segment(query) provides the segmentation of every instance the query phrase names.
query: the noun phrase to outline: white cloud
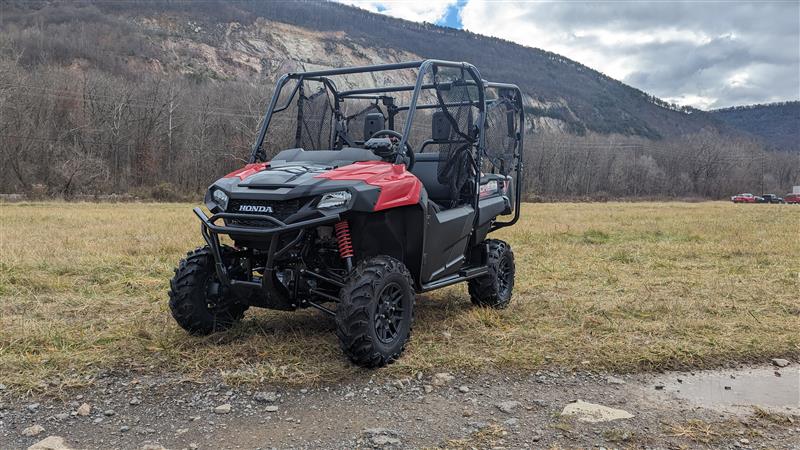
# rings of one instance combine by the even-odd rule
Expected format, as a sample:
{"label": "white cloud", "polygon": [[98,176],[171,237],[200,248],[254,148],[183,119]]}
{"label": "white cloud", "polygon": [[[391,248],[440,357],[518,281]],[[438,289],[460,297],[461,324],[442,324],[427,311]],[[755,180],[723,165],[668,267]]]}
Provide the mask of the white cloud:
{"label": "white cloud", "polygon": [[449,8],[455,5],[458,0],[430,0],[424,1],[412,0],[335,0],[341,3],[344,3],[359,7],[366,10],[412,21],[421,22],[437,23],[445,17]]}
{"label": "white cloud", "polygon": [[599,28],[575,27],[558,27],[546,22],[546,15],[547,4],[531,3],[488,2],[469,0],[462,8],[460,16],[464,29],[481,34],[498,37],[532,47],[541,48],[564,56],[601,71],[614,78],[621,79],[636,69],[625,57],[610,59],[587,43],[605,39],[612,44],[616,41],[625,39],[617,33]]}
{"label": "white cloud", "polygon": [[664,97],[663,100],[680,105],[690,105],[696,108],[705,110],[710,108],[717,102],[717,98],[708,97],[690,94],[673,97]]}
{"label": "white cloud", "polygon": [[496,37],[558,53],[667,100],[703,108],[800,98],[800,4],[793,2],[754,3],[736,2],[622,2],[618,1],[540,2],[467,0],[459,14],[465,30]]}
{"label": "white cloud", "polygon": [[728,77],[727,81],[730,86],[733,87],[747,86],[749,82],[749,74],[746,72],[738,72]]}

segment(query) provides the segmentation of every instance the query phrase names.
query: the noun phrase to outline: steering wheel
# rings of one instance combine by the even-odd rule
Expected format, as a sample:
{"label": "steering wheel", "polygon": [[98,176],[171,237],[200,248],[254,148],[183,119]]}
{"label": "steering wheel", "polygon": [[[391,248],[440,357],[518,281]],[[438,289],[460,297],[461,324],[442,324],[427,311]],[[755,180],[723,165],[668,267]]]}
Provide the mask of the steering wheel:
{"label": "steering wheel", "polygon": [[[398,140],[402,140],[402,134],[396,131],[389,129],[383,129],[385,130],[380,130],[372,134],[371,138],[382,137],[386,136],[391,137],[397,138]],[[405,146],[405,155],[409,160],[405,163],[409,172],[412,169],[415,163],[415,155],[412,147],[406,141]]]}

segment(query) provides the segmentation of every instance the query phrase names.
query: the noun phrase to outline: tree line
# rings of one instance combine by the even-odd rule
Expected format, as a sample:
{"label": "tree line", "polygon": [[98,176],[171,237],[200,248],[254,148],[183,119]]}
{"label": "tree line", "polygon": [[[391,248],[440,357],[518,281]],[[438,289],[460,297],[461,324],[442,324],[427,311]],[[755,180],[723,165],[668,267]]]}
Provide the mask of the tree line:
{"label": "tree line", "polygon": [[527,138],[525,161],[525,184],[527,193],[548,198],[572,198],[576,197],[602,199],[619,197],[682,198],[690,197],[720,199],[741,192],[763,193],[768,192],[783,194],[800,180],[800,154],[794,153],[766,151],[761,144],[750,139],[725,137],[710,128],[699,132],[667,140],[657,140],[620,136],[577,136],[566,134],[535,134]]}
{"label": "tree line", "polygon": [[272,93],[265,86],[243,83],[196,83],[177,77],[145,76],[137,80],[117,78],[106,73],[91,70],[81,73],[55,67],[33,73],[21,69],[12,62],[5,61],[0,69],[0,161],[4,170],[0,171],[0,193],[26,193],[37,192],[41,195],[69,197],[78,194],[133,193],[148,197],[151,189],[166,189],[169,196],[197,192],[213,178],[243,164],[260,121],[265,99]]}
{"label": "tree line", "polygon": [[[12,59],[0,60],[0,193],[18,193],[36,196],[72,198],[79,195],[126,194],[168,200],[197,196],[213,180],[245,163],[272,89],[271,83],[197,81],[184,77],[152,74],[133,79],[95,70],[82,70],[50,65],[31,72]],[[689,197],[719,198],[741,191],[785,191],[800,178],[800,155],[765,151],[754,141],[724,137],[709,129],[679,138],[658,140],[618,135],[548,133],[530,128],[525,137],[525,194],[556,198],[620,196],[643,197]]]}

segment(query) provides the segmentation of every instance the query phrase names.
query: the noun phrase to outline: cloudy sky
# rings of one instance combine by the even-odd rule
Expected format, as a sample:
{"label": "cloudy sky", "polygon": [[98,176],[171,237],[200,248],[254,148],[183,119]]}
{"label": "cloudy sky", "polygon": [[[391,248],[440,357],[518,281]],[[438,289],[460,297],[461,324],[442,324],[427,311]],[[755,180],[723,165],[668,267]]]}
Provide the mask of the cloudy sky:
{"label": "cloudy sky", "polygon": [[737,105],[800,99],[800,0],[777,2],[707,1],[684,2],[461,0],[338,0],[369,10],[413,21],[425,21],[497,37],[561,54],[668,101],[707,109]]}

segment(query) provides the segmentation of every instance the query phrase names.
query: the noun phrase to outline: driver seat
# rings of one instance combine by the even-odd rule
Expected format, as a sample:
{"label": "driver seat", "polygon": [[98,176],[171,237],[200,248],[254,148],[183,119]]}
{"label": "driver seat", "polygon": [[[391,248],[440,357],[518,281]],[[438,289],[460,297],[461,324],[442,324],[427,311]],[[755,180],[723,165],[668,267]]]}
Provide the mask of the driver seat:
{"label": "driver seat", "polygon": [[440,182],[439,171],[440,155],[439,151],[426,151],[427,148],[439,147],[450,139],[451,131],[451,125],[443,111],[437,111],[432,115],[431,130],[431,139],[423,144],[422,153],[415,153],[416,161],[411,173],[418,177],[428,193],[428,197],[437,212],[444,209],[448,209],[455,202],[449,185]]}
{"label": "driver seat", "polygon": [[448,205],[452,204],[451,194],[449,186],[439,182],[438,173],[439,156],[438,152],[428,152],[424,153],[415,153],[416,160],[414,166],[411,171],[422,183],[428,195],[429,203],[433,203],[437,211],[444,209],[441,205]]}

